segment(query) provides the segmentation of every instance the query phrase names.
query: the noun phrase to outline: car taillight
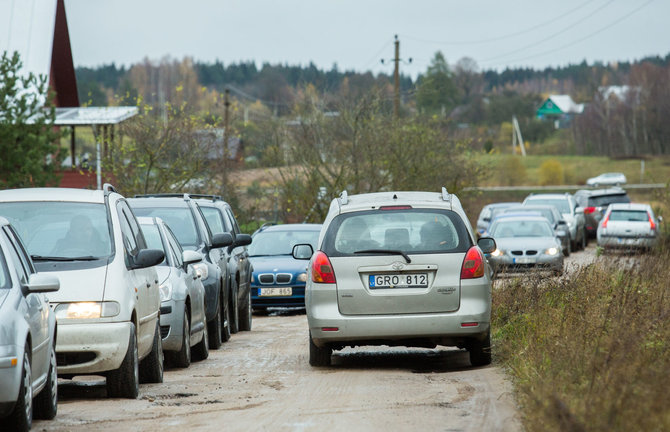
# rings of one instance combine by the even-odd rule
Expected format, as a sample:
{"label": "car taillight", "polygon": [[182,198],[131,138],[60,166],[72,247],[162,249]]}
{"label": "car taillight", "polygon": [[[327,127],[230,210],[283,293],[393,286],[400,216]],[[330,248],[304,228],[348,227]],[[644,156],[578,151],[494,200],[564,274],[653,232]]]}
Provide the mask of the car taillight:
{"label": "car taillight", "polygon": [[609,213],[603,220],[601,224],[602,228],[606,228],[607,226],[607,225],[609,218]]}
{"label": "car taillight", "polygon": [[467,252],[462,265],[461,275],[461,279],[469,279],[478,278],[484,276],[484,258],[480,249],[476,246],[472,246]]}
{"label": "car taillight", "polygon": [[329,259],[325,253],[321,251],[317,251],[313,257],[312,272],[312,281],[319,283],[336,283],[335,277],[332,266]]}
{"label": "car taillight", "polygon": [[586,207],[584,210],[584,214],[590,214],[596,211],[596,207]]}
{"label": "car taillight", "polygon": [[651,215],[648,214],[649,221],[650,225],[650,228],[653,232],[656,228],[656,225],[651,216]]}
{"label": "car taillight", "polygon": [[412,209],[412,206],[410,205],[395,205],[391,206],[382,206],[378,209],[383,210],[401,210]]}

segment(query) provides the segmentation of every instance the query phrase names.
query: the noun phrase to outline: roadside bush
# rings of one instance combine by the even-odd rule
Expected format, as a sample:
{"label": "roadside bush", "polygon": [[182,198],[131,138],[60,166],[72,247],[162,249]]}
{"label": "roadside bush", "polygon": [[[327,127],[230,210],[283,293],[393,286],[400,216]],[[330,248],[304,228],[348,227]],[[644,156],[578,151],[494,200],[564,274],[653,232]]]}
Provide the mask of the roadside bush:
{"label": "roadside bush", "polygon": [[527,174],[526,169],[519,156],[506,156],[501,161],[497,168],[498,180],[500,185],[505,186],[514,186],[524,184],[527,178]]}
{"label": "roadside bush", "polygon": [[670,430],[670,394],[667,390],[667,374],[670,364],[670,300],[667,294],[670,270],[667,266],[670,253],[656,253],[637,257],[613,257],[609,255],[560,279],[546,280],[536,276],[506,281],[493,292],[494,353],[513,376],[518,393],[526,429],[533,431],[651,431]]}
{"label": "roadside bush", "polygon": [[560,162],[554,159],[546,161],[542,163],[539,169],[539,181],[540,185],[544,186],[549,185],[560,185],[564,184],[564,171],[563,167]]}

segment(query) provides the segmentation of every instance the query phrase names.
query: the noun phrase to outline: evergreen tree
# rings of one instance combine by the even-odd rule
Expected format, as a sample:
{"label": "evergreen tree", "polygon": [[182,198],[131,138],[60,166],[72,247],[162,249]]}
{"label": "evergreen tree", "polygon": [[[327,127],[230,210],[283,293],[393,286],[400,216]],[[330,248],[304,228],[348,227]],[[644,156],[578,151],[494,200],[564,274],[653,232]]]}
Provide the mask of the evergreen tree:
{"label": "evergreen tree", "polygon": [[438,51],[429,66],[425,75],[419,78],[417,97],[417,106],[424,112],[430,114],[435,114],[443,112],[448,113],[454,108],[458,100],[458,90],[453,81],[451,72],[443,54]]}

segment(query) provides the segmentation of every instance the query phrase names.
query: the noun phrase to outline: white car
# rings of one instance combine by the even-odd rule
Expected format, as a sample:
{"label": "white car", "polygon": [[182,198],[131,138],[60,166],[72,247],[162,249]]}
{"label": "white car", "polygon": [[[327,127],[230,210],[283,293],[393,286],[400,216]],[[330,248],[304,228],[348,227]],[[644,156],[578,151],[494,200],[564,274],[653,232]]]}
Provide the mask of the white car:
{"label": "white car", "polygon": [[483,237],[476,243],[475,234],[457,197],[443,188],[442,192],[384,192],[349,196],[345,193],[333,201],[320,233],[316,252],[312,255],[311,244],[295,245],[293,255],[296,259],[311,259],[308,272],[305,303],[309,329],[309,361],[312,366],[330,366],[332,352],[348,346],[376,345],[434,347],[440,345],[467,348],[472,365],[478,366],[490,364],[491,271],[483,253],[495,251],[495,240]]}
{"label": "white car", "polygon": [[658,240],[658,224],[662,221],[661,217],[656,218],[650,205],[646,204],[618,203],[609,205],[597,229],[597,245],[606,249],[620,248],[629,249],[649,249],[655,246]]}
{"label": "white car", "polygon": [[104,190],[92,190],[57,188],[19,189],[0,191],[0,213],[10,221],[24,241],[38,271],[57,276],[60,280],[60,290],[49,297],[59,323],[56,350],[59,376],[65,378],[84,374],[106,375],[108,396],[114,397],[137,398],[139,390],[139,382],[163,382],[163,356],[159,325],[160,298],[157,273],[154,267],[164,259],[164,251],[148,249],[138,223],[125,199],[109,185],[105,185]]}
{"label": "white car", "polygon": [[596,187],[599,186],[617,186],[626,184],[627,180],[624,174],[616,172],[609,173],[604,173],[598,176],[587,179],[586,183],[588,186],[592,186]]}

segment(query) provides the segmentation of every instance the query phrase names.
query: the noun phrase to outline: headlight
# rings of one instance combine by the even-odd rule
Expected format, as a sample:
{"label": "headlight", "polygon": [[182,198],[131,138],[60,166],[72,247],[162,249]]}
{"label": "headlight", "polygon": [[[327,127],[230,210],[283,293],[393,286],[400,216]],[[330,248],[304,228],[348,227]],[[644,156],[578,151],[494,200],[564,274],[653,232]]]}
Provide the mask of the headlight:
{"label": "headlight", "polygon": [[66,303],[61,303],[55,308],[56,318],[59,319],[95,319],[103,317],[112,317],[118,315],[120,311],[120,307],[119,303],[112,301],[107,302],[88,302]]}
{"label": "headlight", "polygon": [[196,263],[192,265],[194,270],[196,273],[196,275],[200,276],[202,280],[206,280],[208,277],[208,268],[206,264],[201,262],[200,263]]}
{"label": "headlight", "polygon": [[307,280],[307,275],[304,271],[303,273],[300,273],[297,277],[297,281],[302,282],[306,282]]}
{"label": "headlight", "polygon": [[162,302],[165,301],[170,300],[172,295],[172,285],[168,278],[164,283],[159,286],[160,301]]}
{"label": "headlight", "polygon": [[557,255],[559,252],[558,248],[554,247],[547,249],[545,252],[546,255],[551,255],[549,256]]}
{"label": "headlight", "polygon": [[498,257],[504,255],[504,252],[502,250],[498,249],[497,249],[491,253],[491,256]]}

